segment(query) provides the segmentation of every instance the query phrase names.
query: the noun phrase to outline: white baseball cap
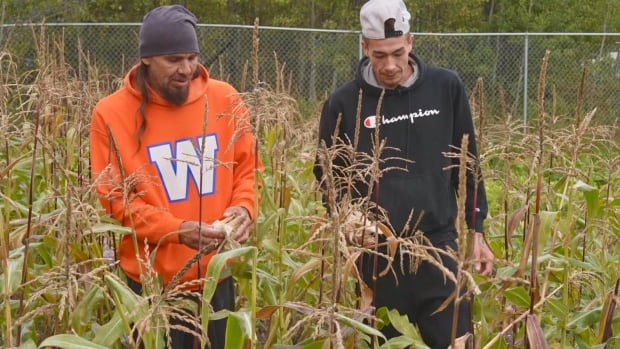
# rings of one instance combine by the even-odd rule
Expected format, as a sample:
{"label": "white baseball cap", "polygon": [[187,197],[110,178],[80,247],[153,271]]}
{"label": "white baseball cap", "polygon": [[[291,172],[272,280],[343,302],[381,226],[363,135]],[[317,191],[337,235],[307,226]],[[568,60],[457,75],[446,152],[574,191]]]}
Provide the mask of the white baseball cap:
{"label": "white baseball cap", "polygon": [[[409,33],[410,25],[409,23],[411,16],[402,0],[370,0],[364,4],[360,11],[360,20],[362,29],[362,33],[365,38],[372,39],[382,39],[400,36]],[[393,19],[393,27],[391,23]]]}

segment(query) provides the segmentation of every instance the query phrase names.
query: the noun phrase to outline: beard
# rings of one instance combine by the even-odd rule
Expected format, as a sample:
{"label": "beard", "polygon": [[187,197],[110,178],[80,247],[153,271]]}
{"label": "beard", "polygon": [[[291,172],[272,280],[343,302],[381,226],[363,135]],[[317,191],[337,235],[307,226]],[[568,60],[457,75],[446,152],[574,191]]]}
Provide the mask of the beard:
{"label": "beard", "polygon": [[172,104],[179,106],[185,103],[188,97],[189,93],[189,86],[184,86],[186,87],[179,88],[167,87],[163,88],[161,92],[161,96],[167,101]]}
{"label": "beard", "polygon": [[187,100],[189,96],[189,84],[182,86],[175,86],[174,81],[192,80],[200,76],[200,71],[197,67],[191,75],[179,74],[175,74],[171,76],[165,77],[160,74],[149,74],[149,71],[145,71],[146,75],[145,79],[152,88],[165,100],[169,103],[178,106],[183,105]]}

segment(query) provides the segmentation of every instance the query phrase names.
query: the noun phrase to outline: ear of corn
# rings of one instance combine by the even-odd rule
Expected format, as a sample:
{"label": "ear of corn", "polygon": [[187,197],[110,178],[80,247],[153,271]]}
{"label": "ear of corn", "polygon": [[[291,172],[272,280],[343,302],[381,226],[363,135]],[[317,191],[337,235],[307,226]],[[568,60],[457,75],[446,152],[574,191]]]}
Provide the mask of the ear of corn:
{"label": "ear of corn", "polygon": [[227,251],[241,247],[241,244],[237,241],[234,238],[235,233],[244,222],[247,218],[245,216],[237,215],[233,215],[220,220],[214,221],[212,225],[215,229],[219,230],[225,234],[225,238],[220,244],[217,249],[218,253],[221,252]]}

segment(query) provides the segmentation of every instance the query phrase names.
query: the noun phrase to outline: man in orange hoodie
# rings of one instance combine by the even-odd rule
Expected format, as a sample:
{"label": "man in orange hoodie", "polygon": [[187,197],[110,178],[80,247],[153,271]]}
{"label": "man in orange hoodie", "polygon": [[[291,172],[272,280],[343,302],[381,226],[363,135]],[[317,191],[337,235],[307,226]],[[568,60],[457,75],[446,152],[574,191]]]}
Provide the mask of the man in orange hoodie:
{"label": "man in orange hoodie", "polygon": [[[209,261],[226,235],[210,223],[230,217],[240,217],[241,223],[232,238],[241,243],[247,240],[251,224],[257,213],[255,205],[255,169],[260,163],[255,152],[255,140],[249,123],[247,111],[235,89],[227,83],[210,78],[206,68],[199,63],[199,47],[195,29],[197,18],[181,4],[157,7],[145,15],[140,31],[140,62],[127,73],[122,88],[98,102],[93,111],[90,136],[91,166],[99,197],[107,213],[132,230],[134,234],[125,235],[120,242],[119,251],[120,266],[127,276],[130,287],[139,294],[142,290],[142,278],[148,270],[145,261],[149,258],[153,269],[167,286],[199,251],[213,249],[200,258],[181,275],[178,285],[187,290],[201,290],[203,283],[195,281],[204,277]],[[231,276],[220,281],[212,301],[213,310],[234,308],[234,286]],[[208,335],[212,348],[224,348],[225,320],[210,322]],[[173,348],[193,348],[194,336],[185,332],[173,329],[170,334]]]}

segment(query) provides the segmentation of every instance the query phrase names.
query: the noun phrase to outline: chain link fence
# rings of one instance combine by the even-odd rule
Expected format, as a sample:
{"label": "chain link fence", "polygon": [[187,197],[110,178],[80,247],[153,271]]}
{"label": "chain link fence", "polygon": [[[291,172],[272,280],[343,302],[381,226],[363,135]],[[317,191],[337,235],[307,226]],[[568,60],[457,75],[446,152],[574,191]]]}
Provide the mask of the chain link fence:
{"label": "chain link fence", "polygon": [[[509,113],[516,118],[534,117],[537,112],[537,99],[542,61],[547,49],[550,53],[545,82],[547,100],[553,101],[555,115],[571,120],[575,114],[578,103],[583,103],[583,111],[589,111],[597,107],[595,119],[600,123],[614,123],[620,115],[620,33],[601,33],[457,34],[415,33],[414,51],[425,62],[453,69],[461,76],[470,92],[477,86],[483,85],[486,116],[500,118]],[[265,83],[275,85],[279,76],[296,99],[313,103],[322,101],[333,89],[353,77],[357,63],[361,56],[359,32],[259,27],[257,61],[253,57],[254,31],[253,26],[202,25],[197,28],[202,52],[201,59],[208,67],[212,76],[226,80],[242,91],[250,89],[254,77]],[[105,24],[99,23],[49,24],[25,26],[0,25],[0,49],[10,52],[22,70],[35,69],[37,56],[35,42],[44,31],[46,38],[62,39],[66,61],[77,70],[84,61],[79,54],[84,53],[100,72],[122,77],[129,67],[138,61],[138,41],[139,23]]]}

